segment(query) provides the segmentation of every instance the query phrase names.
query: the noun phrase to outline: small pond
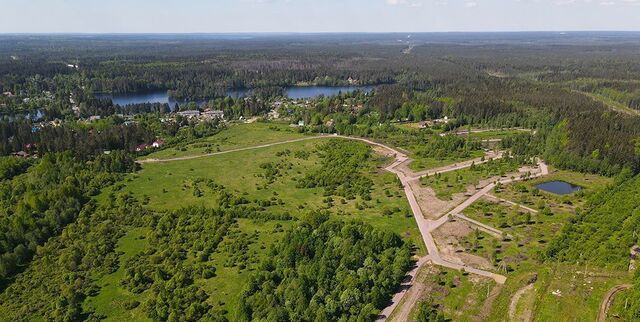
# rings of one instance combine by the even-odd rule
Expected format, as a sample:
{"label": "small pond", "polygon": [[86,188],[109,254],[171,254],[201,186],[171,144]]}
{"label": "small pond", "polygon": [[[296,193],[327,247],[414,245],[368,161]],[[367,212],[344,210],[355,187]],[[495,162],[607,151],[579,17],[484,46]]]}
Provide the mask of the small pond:
{"label": "small pond", "polygon": [[578,186],[562,181],[549,181],[551,182],[546,182],[536,185],[537,188],[544,191],[560,195],[565,195],[573,193],[582,190],[582,187]]}

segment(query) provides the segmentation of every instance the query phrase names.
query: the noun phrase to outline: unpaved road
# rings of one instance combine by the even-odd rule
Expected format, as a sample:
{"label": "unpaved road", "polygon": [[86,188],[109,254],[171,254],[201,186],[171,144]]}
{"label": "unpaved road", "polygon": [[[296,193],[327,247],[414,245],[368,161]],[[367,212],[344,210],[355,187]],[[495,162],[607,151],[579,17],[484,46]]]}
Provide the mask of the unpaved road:
{"label": "unpaved road", "polygon": [[[403,163],[410,161],[407,155],[391,147],[368,139],[336,135],[322,135],[316,136],[235,149],[213,153],[167,159],[149,159],[137,161],[141,164],[169,162],[188,160],[236,152],[263,148],[321,138],[340,138],[359,141],[387,150],[394,156],[395,161],[384,170],[393,173],[400,179],[415,219],[428,251],[428,255],[420,259],[416,268],[409,273],[406,282],[398,293],[393,296],[392,303],[380,313],[378,321],[384,321],[395,309],[407,292],[420,266],[428,261],[433,264],[457,270],[463,270],[469,273],[494,279],[498,284],[504,284],[506,280],[505,276],[488,271],[478,269],[462,264],[449,261],[441,257],[440,252],[431,233],[449,220],[448,214],[436,220],[426,220],[409,183],[416,180],[425,175],[437,172],[441,173],[463,169],[469,167],[477,161],[476,164],[486,161],[472,160],[434,170],[415,173],[407,173],[406,165],[399,169]],[[460,213],[475,201],[489,192],[496,184],[492,183],[483,188],[449,213],[455,215]],[[541,161],[539,165],[541,170],[535,177],[549,174],[546,165]],[[499,182],[505,184],[521,179],[507,179]],[[503,155],[496,155],[497,159]]]}
{"label": "unpaved road", "polygon": [[[508,315],[509,317],[509,321],[519,322],[523,322],[521,321],[517,321],[516,319],[517,307],[518,303],[524,294],[528,291],[533,290],[534,287],[534,283],[531,283],[520,289],[515,293],[514,294],[511,300],[509,307]],[[524,322],[528,322],[530,320],[530,316],[524,318]]]}
{"label": "unpaved road", "polygon": [[135,161],[139,164],[154,163],[161,163],[179,161],[189,160],[207,157],[225,154],[256,149],[259,149],[274,146],[292,143],[310,140],[331,137],[329,136],[314,136],[310,137],[306,137],[298,139],[283,141],[248,147],[233,149],[219,152],[197,155],[186,156],[173,158],[163,159],[146,159]]}
{"label": "unpaved road", "polygon": [[621,291],[628,289],[633,286],[629,284],[624,284],[615,286],[608,291],[600,306],[599,313],[598,312],[597,322],[605,322],[606,320],[608,311],[616,294]]}

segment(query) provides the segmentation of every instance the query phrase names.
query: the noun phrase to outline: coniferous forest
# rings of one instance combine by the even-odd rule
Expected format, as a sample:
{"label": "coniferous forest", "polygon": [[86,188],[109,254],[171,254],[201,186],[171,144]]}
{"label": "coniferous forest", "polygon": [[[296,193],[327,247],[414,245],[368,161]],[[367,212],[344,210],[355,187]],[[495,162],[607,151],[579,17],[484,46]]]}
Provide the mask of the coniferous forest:
{"label": "coniferous forest", "polygon": [[[429,219],[434,205],[451,208],[489,183],[509,179],[523,183],[497,183],[491,193],[511,204],[493,204],[483,198],[462,215],[493,224],[505,232],[488,242],[496,232],[470,228],[459,244],[441,242],[438,247],[461,247],[450,256],[464,251],[484,259],[482,269],[508,277],[502,292],[490,284],[476,284],[467,270],[418,272],[423,293],[409,315],[416,321],[466,320],[450,310],[457,292],[489,294],[469,307],[499,298],[480,315],[483,320],[503,321],[515,288],[531,280],[554,292],[550,275],[587,266],[612,278],[601,285],[632,284],[611,307],[625,321],[640,320],[640,278],[632,267],[638,254],[640,219],[640,33],[582,32],[560,37],[552,33],[413,34],[410,39],[394,34],[266,34],[244,39],[211,35],[0,35],[0,320],[92,321],[128,319],[139,321],[374,321],[387,305],[416,263],[428,253],[404,192],[408,184],[421,198],[430,193],[438,197],[420,205]],[[541,193],[531,173],[543,161],[553,178],[578,185],[581,191],[565,196]],[[334,95],[288,98],[292,89],[345,88]],[[119,103],[117,98],[150,94],[163,96],[161,101]],[[386,171],[400,153],[413,161],[399,170],[404,177]],[[392,152],[344,137],[372,140],[393,148]],[[546,308],[536,303],[536,320],[545,320]],[[581,303],[601,302],[590,297]]]}

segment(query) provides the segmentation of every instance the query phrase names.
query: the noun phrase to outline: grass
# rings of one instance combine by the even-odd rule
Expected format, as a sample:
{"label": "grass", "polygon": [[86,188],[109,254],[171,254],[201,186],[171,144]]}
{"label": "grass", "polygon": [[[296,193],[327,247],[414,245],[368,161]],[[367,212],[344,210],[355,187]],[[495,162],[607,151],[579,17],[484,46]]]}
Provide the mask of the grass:
{"label": "grass", "polygon": [[261,261],[265,258],[267,249],[283,236],[285,230],[293,224],[291,221],[280,221],[258,222],[246,219],[239,219],[235,230],[249,234],[257,234],[257,236],[250,245],[247,254],[250,260],[246,268],[242,269],[237,266],[225,266],[224,263],[232,255],[227,251],[220,249],[213,254],[211,258],[216,265],[216,275],[212,278],[204,280],[198,280],[197,284],[201,286],[210,296],[210,304],[215,307],[219,307],[230,312],[229,320],[233,320],[233,315],[240,299],[240,293],[248,280],[251,272],[255,270]]}
{"label": "grass", "polygon": [[465,192],[469,185],[475,185],[479,184],[480,180],[487,179],[496,176],[502,176],[518,169],[518,165],[512,162],[503,160],[496,160],[479,165],[464,169],[430,176],[421,178],[420,182],[424,185],[431,187],[435,192],[437,197],[442,200],[450,200],[453,194]]}
{"label": "grass", "polygon": [[[455,321],[476,321],[479,315],[482,313],[483,305],[489,294],[496,285],[493,280],[478,277],[442,267],[427,266],[418,273],[417,280],[425,285],[425,289],[421,301],[428,301],[429,299],[442,310],[446,317]],[[415,319],[417,306],[415,304],[410,316]]]}
{"label": "grass", "polygon": [[306,136],[292,129],[287,124],[271,123],[251,123],[249,124],[228,124],[229,127],[216,135],[212,136],[184,146],[179,146],[162,150],[144,157],[143,159],[149,158],[164,159],[192,155],[204,154],[225,151],[240,148],[265,144],[301,138]]}
{"label": "grass", "polygon": [[[536,284],[536,303],[534,311],[534,319],[542,321],[592,321],[596,319],[600,304],[606,293],[611,287],[629,280],[626,272],[618,272],[586,267],[587,274],[584,266],[557,264],[551,269],[547,269],[545,273]],[[555,295],[551,292],[560,290],[560,295]]]}
{"label": "grass", "polygon": [[[128,176],[121,185],[108,189],[97,200],[106,200],[113,189],[129,192],[141,200],[148,209],[155,211],[173,210],[192,205],[214,207],[218,205],[218,194],[204,183],[211,180],[234,194],[254,202],[276,199],[278,204],[265,207],[265,213],[281,214],[285,213],[297,218],[309,210],[326,209],[339,219],[364,221],[382,230],[395,232],[417,246],[416,253],[421,256],[427,252],[403,191],[394,175],[381,168],[392,160],[381,156],[373,155],[371,160],[361,166],[361,170],[375,182],[370,201],[359,197],[348,201],[334,195],[332,203],[325,198],[323,188],[297,188],[296,183],[306,172],[319,167],[319,158],[315,152],[317,145],[327,141],[312,140],[181,161],[144,164],[139,172]],[[216,265],[216,276],[195,281],[210,295],[210,304],[216,308],[228,311],[227,317],[233,320],[241,291],[251,273],[266,255],[266,250],[296,221],[256,221],[245,219],[238,219],[237,223],[211,258]],[[124,319],[141,314],[138,308],[128,312],[121,305],[108,300],[116,298],[125,300],[136,299],[142,303],[146,293],[134,296],[117,286],[122,275],[121,271],[110,275],[101,283],[102,289],[98,296],[87,301],[87,305],[95,306],[97,312],[112,317]],[[246,254],[240,254],[248,257],[246,265],[226,265],[228,259],[239,254],[232,254],[223,247],[227,238],[237,233],[245,233],[251,236]],[[238,129],[243,129],[251,139],[266,131],[263,126],[242,125],[228,130],[231,134],[221,132],[225,137],[241,135]],[[278,173],[269,177],[262,165],[267,163],[278,166]],[[131,240],[136,240],[136,231],[130,231],[121,241],[124,250]],[[241,144],[257,143],[252,139],[237,140]],[[134,253],[126,252],[121,257],[121,263]],[[358,141],[351,144],[365,144]],[[287,140],[291,137],[281,138]]]}
{"label": "grass", "polygon": [[[584,266],[544,262],[539,255],[545,248],[547,242],[553,238],[575,213],[576,209],[584,206],[587,196],[611,183],[611,178],[553,169],[547,177],[510,184],[504,187],[494,194],[502,198],[526,205],[534,209],[549,208],[550,212],[530,213],[526,210],[489,199],[480,199],[465,210],[467,216],[504,231],[513,236],[513,239],[498,240],[483,233],[476,239],[473,234],[460,244],[471,246],[467,251],[490,259],[495,254],[495,264],[504,261],[509,270],[507,282],[496,300],[489,321],[508,321],[508,312],[511,298],[515,292],[537,278],[533,291],[525,294],[516,307],[516,315],[521,314],[526,310],[532,310],[533,320],[586,321],[595,319],[600,302],[605,293],[610,287],[631,278],[626,272],[587,267],[587,275]],[[534,189],[536,184],[554,180],[562,180],[585,188],[582,192],[566,196],[559,196]],[[557,290],[561,290],[559,296],[551,293]]]}
{"label": "grass", "polygon": [[[494,194],[497,196],[536,209],[540,208],[540,205],[546,205],[550,207],[554,214],[571,213],[575,213],[576,209],[584,206],[589,196],[600,189],[603,189],[612,182],[611,178],[595,175],[555,169],[549,166],[550,174],[544,177],[512,184],[507,186]],[[584,188],[580,191],[572,194],[562,196],[540,190],[536,188],[538,184],[552,181],[564,181]]]}
{"label": "grass", "polygon": [[640,111],[630,108],[626,105],[599,93],[594,93],[579,91],[575,90],[574,92],[579,93],[588,97],[596,101],[601,103],[606,106],[615,111],[632,115],[639,115]]}
{"label": "grass", "polygon": [[475,150],[471,151],[469,156],[464,158],[449,158],[441,159],[429,157],[422,157],[415,154],[411,155],[411,157],[414,161],[409,164],[409,168],[414,171],[418,171],[442,167],[475,158],[479,158],[485,155],[485,152],[482,150]]}
{"label": "grass", "polygon": [[119,240],[116,250],[119,255],[120,268],[115,272],[101,278],[97,283],[101,290],[97,296],[88,298],[85,302],[85,306],[95,309],[95,312],[106,317],[105,321],[148,321],[140,306],[132,310],[127,310],[124,306],[127,302],[136,301],[143,302],[145,295],[134,294],[120,287],[119,282],[124,275],[123,263],[128,259],[143,251],[147,243],[145,237],[150,230],[146,228],[133,228],[128,231],[126,235]]}
{"label": "grass", "polygon": [[[613,271],[588,267],[585,275],[585,266],[553,263],[537,264],[531,263],[525,268],[509,275],[505,285],[493,306],[489,321],[496,322],[508,320],[509,305],[515,292],[535,280],[533,292],[522,297],[518,303],[516,312],[522,312],[525,308],[532,310],[532,317],[534,321],[592,321],[596,320],[598,309],[605,294],[612,286],[622,283],[630,278],[626,272]],[[559,289],[560,293],[552,294]]]}

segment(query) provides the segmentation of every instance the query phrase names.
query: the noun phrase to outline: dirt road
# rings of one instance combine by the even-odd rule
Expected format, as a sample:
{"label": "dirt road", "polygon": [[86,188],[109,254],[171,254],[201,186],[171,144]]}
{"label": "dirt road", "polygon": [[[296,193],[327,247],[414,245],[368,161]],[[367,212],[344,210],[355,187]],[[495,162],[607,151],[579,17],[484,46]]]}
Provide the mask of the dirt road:
{"label": "dirt road", "polygon": [[599,313],[598,312],[597,322],[605,322],[607,317],[607,313],[611,305],[616,294],[621,291],[628,289],[633,286],[629,284],[619,285],[615,286],[608,291],[600,306]]}
{"label": "dirt road", "polygon": [[[236,149],[214,153],[166,159],[150,159],[138,161],[139,164],[179,161],[206,157],[273,146],[323,138],[339,138],[363,142],[389,151],[393,156],[395,161],[384,169],[387,171],[393,173],[398,177],[404,187],[404,191],[424,242],[428,251],[428,255],[420,259],[416,268],[409,273],[401,289],[393,296],[392,303],[380,313],[378,321],[384,321],[395,309],[407,292],[420,266],[427,262],[437,265],[457,270],[463,270],[469,273],[494,279],[498,284],[504,284],[506,280],[505,276],[443,259],[433,237],[432,233],[449,220],[449,215],[456,215],[460,213],[474,202],[486,194],[495,187],[495,183],[489,184],[458,206],[448,214],[436,220],[427,220],[423,214],[415,195],[409,183],[416,180],[425,175],[438,172],[440,173],[459,170],[488,160],[471,160],[454,165],[436,169],[415,173],[407,171],[405,162],[410,161],[407,155],[391,147],[368,139],[336,135],[321,135]],[[540,172],[534,176],[546,175],[549,171],[544,163],[539,162]],[[499,182],[505,184],[521,179],[507,179]],[[420,296],[419,292],[412,292],[412,296]],[[498,159],[502,154],[494,156]]]}
{"label": "dirt road", "polygon": [[274,146],[304,141],[317,139],[331,137],[329,136],[313,136],[303,138],[284,141],[260,145],[241,148],[233,149],[219,152],[196,155],[187,156],[165,159],[145,159],[137,161],[138,164],[155,163],[161,163],[179,161],[189,160],[207,157],[225,154],[256,149],[259,149]]}

